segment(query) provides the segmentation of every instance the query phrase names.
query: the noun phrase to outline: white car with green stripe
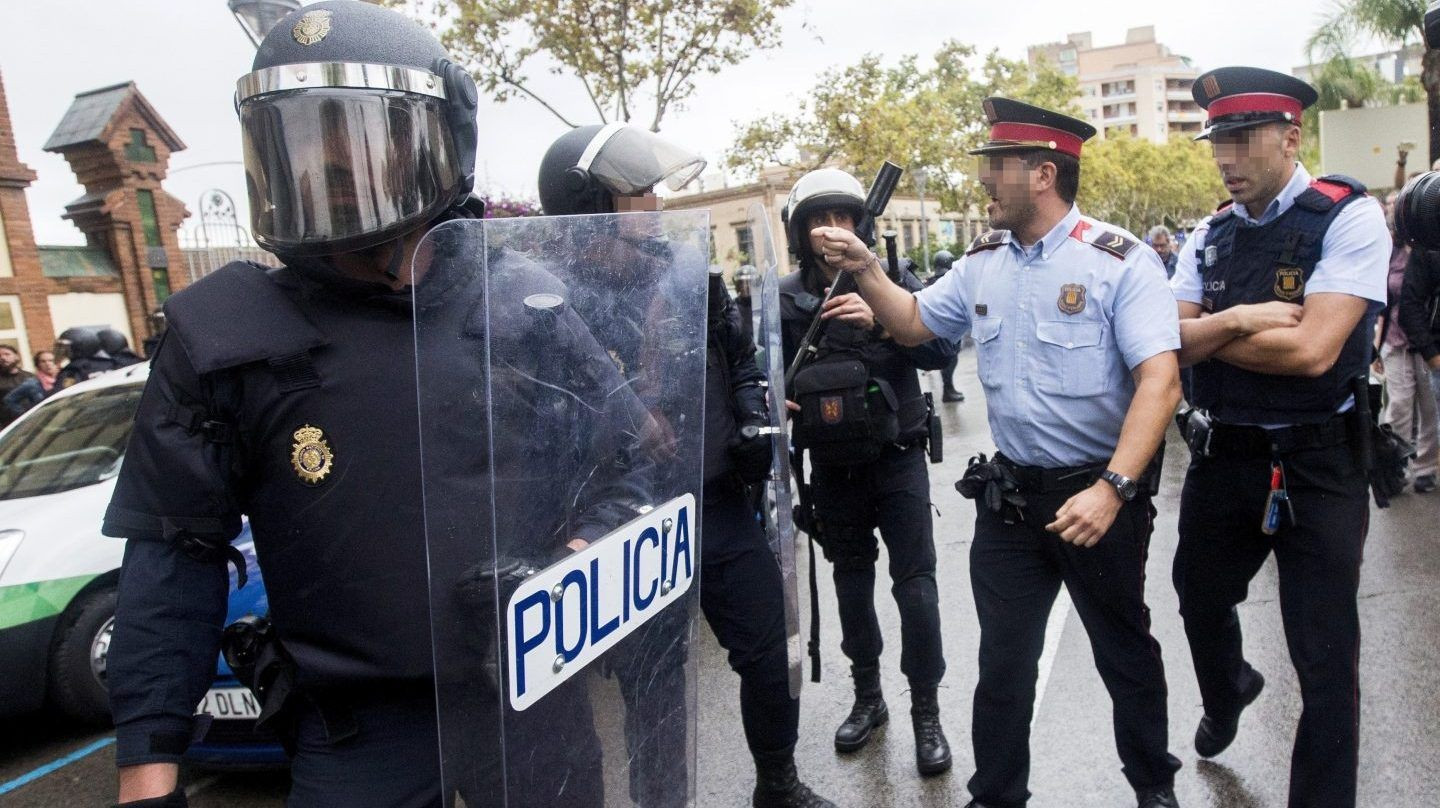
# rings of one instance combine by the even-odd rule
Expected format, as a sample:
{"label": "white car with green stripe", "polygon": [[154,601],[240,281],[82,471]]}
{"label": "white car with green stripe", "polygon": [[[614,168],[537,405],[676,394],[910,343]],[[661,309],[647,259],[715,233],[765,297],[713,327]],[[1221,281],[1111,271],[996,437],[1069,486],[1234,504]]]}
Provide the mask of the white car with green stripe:
{"label": "white car with green stripe", "polygon": [[69,715],[88,721],[106,721],[110,717],[103,676],[113,622],[117,580],[125,542],[100,535],[100,523],[112,492],[149,367],[145,362],[76,385],[47,399],[0,432],[0,716],[38,709],[48,701]]}

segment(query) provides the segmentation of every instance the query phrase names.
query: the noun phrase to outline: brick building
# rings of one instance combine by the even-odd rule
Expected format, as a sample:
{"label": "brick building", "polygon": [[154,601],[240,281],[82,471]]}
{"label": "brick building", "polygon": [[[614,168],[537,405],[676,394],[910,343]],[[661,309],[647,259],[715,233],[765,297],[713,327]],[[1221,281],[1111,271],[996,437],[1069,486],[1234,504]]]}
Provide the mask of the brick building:
{"label": "brick building", "polygon": [[43,148],[65,157],[85,193],[67,205],[65,216],[86,236],[86,246],[36,246],[24,191],[37,176],[19,160],[3,86],[0,80],[0,343],[14,344],[25,357],[52,344],[57,334],[72,326],[113,327],[125,333],[136,347],[150,332],[150,316],[170,294],[188,284],[189,276],[176,233],[188,210],[162,188],[170,155],[185,146],[131,81],[79,94]]}

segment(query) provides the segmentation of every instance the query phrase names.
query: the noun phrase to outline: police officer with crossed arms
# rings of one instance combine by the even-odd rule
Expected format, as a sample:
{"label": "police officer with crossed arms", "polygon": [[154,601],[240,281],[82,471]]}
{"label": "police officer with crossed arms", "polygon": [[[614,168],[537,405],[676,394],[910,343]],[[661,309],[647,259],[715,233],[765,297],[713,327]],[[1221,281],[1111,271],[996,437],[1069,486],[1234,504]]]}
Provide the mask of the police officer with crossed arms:
{"label": "police officer with crossed arms", "polygon": [[1385,304],[1391,241],[1380,204],[1355,180],[1337,176],[1313,179],[1298,160],[1303,110],[1317,101],[1317,91],[1295,77],[1258,68],[1226,67],[1204,74],[1194,83],[1193,96],[1210,118],[1200,138],[1209,140],[1231,201],[1196,230],[1181,254],[1172,283],[1181,314],[1182,364],[1193,365],[1192,411],[1181,426],[1194,452],[1182,495],[1178,546],[1173,574],[1205,710],[1193,740],[1201,757],[1216,757],[1235,740],[1242,711],[1260,696],[1265,678],[1245,660],[1237,605],[1246,600],[1248,584],[1273,551],[1277,563],[1281,613],[1303,700],[1290,773],[1290,806],[1354,806],[1359,745],[1359,624],[1357,596],[1369,511],[1366,473],[1359,453],[1361,424],[1353,391],[1368,373],[1375,316]]}
{"label": "police officer with crossed arms", "polygon": [[[1166,681],[1144,596],[1144,565],[1152,527],[1154,460],[1180,395],[1177,360],[1178,328],[1159,258],[1129,233],[1082,215],[1076,206],[1082,145],[1096,130],[1081,121],[1012,100],[993,98],[985,102],[990,138],[982,148],[980,178],[991,198],[988,210],[994,230],[977,239],[954,269],[933,286],[915,294],[892,283],[860,240],[841,228],[817,228],[818,251],[828,265],[855,273],[861,294],[883,326],[902,344],[974,334],[992,433],[1001,452],[987,463],[977,458],[962,483],[965,492],[980,499],[971,554],[972,589],[981,626],[980,669],[972,731],[977,770],[968,783],[974,806],[1021,807],[1028,801],[1029,732],[1046,621],[1061,584],[1067,588],[1090,637],[1097,667],[1114,703],[1115,736],[1124,771],[1142,808],[1176,807],[1172,780],[1181,763],[1167,751]],[[844,304],[834,304],[827,315],[839,316]]]}

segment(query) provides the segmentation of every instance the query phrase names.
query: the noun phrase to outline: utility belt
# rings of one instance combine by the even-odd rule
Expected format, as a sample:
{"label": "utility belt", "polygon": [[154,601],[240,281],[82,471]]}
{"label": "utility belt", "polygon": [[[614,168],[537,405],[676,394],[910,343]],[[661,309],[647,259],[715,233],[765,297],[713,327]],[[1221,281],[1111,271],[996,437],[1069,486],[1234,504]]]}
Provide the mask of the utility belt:
{"label": "utility belt", "polygon": [[[1069,467],[1052,468],[1022,465],[997,452],[992,460],[981,454],[971,458],[965,473],[954,485],[960,494],[1001,515],[1008,525],[1026,522],[1027,495],[1073,494],[1092,486],[1108,466],[1108,462]],[[1164,452],[1163,444],[1137,482],[1141,495],[1152,496],[1158,494]]]}
{"label": "utility belt", "polygon": [[1309,450],[1350,444],[1353,437],[1353,417],[1349,414],[1337,415],[1322,423],[1296,425],[1272,429],[1249,425],[1234,425],[1213,421],[1205,410],[1193,407],[1177,412],[1176,422],[1182,436],[1194,456],[1207,459],[1220,458],[1268,458]]}
{"label": "utility belt", "polygon": [[295,754],[295,721],[299,713],[308,708],[320,714],[328,742],[336,743],[359,733],[356,713],[363,705],[416,699],[427,703],[434,699],[434,686],[430,680],[397,681],[302,689],[297,686],[297,667],[285,649],[268,618],[248,616],[226,627],[222,636],[221,652],[238,680],[255,695],[262,708],[256,723],[257,731],[274,733],[290,756]]}

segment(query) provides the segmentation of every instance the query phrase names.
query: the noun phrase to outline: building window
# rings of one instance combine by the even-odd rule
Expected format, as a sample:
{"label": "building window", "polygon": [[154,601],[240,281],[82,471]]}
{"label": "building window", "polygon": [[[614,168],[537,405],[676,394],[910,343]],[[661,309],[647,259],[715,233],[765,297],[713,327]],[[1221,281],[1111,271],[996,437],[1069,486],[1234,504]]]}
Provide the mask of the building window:
{"label": "building window", "polygon": [[741,264],[753,264],[754,243],[752,231],[748,225],[735,227],[738,256],[737,258]]}
{"label": "building window", "polygon": [[151,269],[152,282],[157,303],[163,303],[167,300],[171,293],[167,270],[163,268]]}
{"label": "building window", "polygon": [[3,215],[0,215],[0,277],[13,277],[13,268],[8,243],[8,238]]}
{"label": "building window", "polygon": [[7,295],[0,298],[0,344],[6,344],[15,348],[22,358],[22,366],[33,371],[33,365],[26,333],[23,312],[20,306],[20,297]]}
{"label": "building window", "polygon": [[153,192],[145,189],[137,190],[138,203],[144,237],[147,246],[162,246]]}
{"label": "building window", "polygon": [[129,129],[130,141],[125,148],[125,157],[132,162],[155,163],[157,159],[155,149],[148,144],[145,131],[141,129]]}
{"label": "building window", "polygon": [[914,247],[916,243],[916,223],[913,221],[906,221],[903,223],[902,240],[902,251],[906,253],[910,252]]}
{"label": "building window", "polygon": [[713,264],[717,263],[716,225],[711,225],[710,229],[709,248],[709,262]]}

